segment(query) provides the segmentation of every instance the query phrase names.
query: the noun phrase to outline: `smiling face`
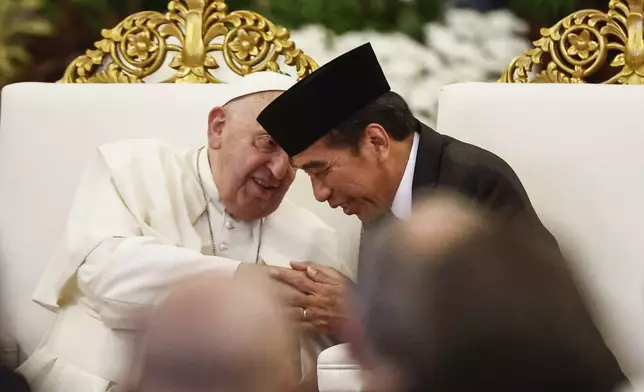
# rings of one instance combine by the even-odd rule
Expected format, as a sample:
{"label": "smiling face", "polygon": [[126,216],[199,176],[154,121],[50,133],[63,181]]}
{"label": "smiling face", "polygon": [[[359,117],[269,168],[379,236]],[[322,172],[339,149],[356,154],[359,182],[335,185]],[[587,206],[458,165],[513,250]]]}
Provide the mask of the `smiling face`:
{"label": "smiling face", "polygon": [[237,219],[244,221],[256,220],[268,216],[277,209],[295,177],[295,170],[288,156],[265,131],[256,120],[258,114],[282,92],[272,91],[245,96],[224,106],[215,108],[210,112],[208,133],[209,145],[209,155],[211,167],[221,200],[228,212]]}
{"label": "smiling face", "polygon": [[341,207],[346,215],[357,215],[364,223],[373,220],[390,207],[398,187],[406,161],[398,159],[398,155],[403,155],[405,147],[399,142],[392,140],[384,129],[379,124],[369,124],[363,133],[357,150],[347,147],[331,147],[325,138],[319,140],[306,150],[294,157],[294,164],[308,173],[310,177],[315,197],[319,202],[326,202],[333,208]]}

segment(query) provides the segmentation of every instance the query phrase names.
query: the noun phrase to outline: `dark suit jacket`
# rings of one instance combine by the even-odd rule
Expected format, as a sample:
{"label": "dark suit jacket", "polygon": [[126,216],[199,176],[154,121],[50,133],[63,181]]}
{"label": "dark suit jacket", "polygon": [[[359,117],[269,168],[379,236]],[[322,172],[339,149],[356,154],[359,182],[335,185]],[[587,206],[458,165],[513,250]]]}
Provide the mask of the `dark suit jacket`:
{"label": "dark suit jacket", "polygon": [[[503,221],[529,224],[531,229],[545,241],[558,248],[557,241],[543,225],[538,217],[520,180],[511,167],[502,159],[496,155],[481,148],[438,133],[421,122],[418,131],[420,136],[412,185],[412,198],[413,203],[426,192],[436,189],[451,191],[475,201],[478,205],[492,212]],[[360,254],[364,253],[363,248],[368,245],[369,239],[383,223],[396,218],[390,213],[364,225],[360,246]],[[361,276],[361,259],[358,265],[358,281]]]}
{"label": "dark suit jacket", "polygon": [[425,191],[438,188],[452,191],[474,200],[481,206],[508,220],[521,218],[534,224],[536,230],[541,231],[548,240],[556,244],[556,240],[541,223],[520,180],[512,168],[502,159],[496,155],[479,147],[459,141],[453,138],[440,134],[423,124],[420,130],[420,138],[412,187],[414,200]]}
{"label": "dark suit jacket", "polygon": [[[556,240],[543,225],[538,217],[522,184],[515,172],[505,161],[496,155],[481,148],[438,133],[422,123],[418,131],[420,135],[412,187],[412,197],[414,202],[426,192],[436,189],[451,191],[474,201],[480,206],[492,212],[503,221],[519,221],[530,224],[536,234],[543,236],[544,240],[558,247]],[[367,239],[377,228],[393,216],[389,214],[365,225],[361,246],[366,245]]]}

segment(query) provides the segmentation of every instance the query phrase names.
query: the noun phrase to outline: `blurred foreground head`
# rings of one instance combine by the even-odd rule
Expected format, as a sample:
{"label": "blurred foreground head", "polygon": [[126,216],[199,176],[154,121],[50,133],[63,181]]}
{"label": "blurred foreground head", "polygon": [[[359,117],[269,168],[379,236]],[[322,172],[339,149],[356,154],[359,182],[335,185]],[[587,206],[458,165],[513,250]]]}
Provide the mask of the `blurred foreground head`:
{"label": "blurred foreground head", "polygon": [[369,247],[368,260],[361,261],[362,279],[358,288],[358,303],[364,330],[362,338],[357,341],[356,350],[364,369],[366,391],[409,392],[425,391],[444,392],[568,392],[572,391],[609,392],[625,379],[590,317],[565,261],[551,242],[540,239],[530,227],[518,222],[503,226],[494,226],[490,217],[466,202],[447,197],[434,197],[417,207],[411,219],[406,222],[397,222],[382,230]]}
{"label": "blurred foreground head", "polygon": [[290,392],[299,380],[290,360],[295,351],[289,326],[273,301],[265,281],[259,278],[244,281],[206,277],[202,277],[184,283],[176,288],[151,319],[143,344],[141,372],[137,390],[141,392],[198,392],[203,391],[252,392],[260,390],[267,392]]}

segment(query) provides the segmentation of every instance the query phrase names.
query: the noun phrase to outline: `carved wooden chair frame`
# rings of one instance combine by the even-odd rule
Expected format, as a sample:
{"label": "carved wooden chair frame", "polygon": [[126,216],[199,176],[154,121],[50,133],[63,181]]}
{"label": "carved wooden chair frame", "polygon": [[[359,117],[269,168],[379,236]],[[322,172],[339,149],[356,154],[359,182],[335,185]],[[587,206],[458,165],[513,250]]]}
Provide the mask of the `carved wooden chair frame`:
{"label": "carved wooden chair frame", "polygon": [[534,47],[528,50],[522,55],[513,59],[499,81],[509,83],[590,83],[613,84],[644,84],[644,0],[610,0],[607,12],[592,10],[583,10],[573,13],[549,28],[541,28],[541,38],[533,43]]}
{"label": "carved wooden chair frame", "polygon": [[[103,39],[95,43],[95,47],[73,61],[68,67],[61,82],[70,83],[139,83],[160,69],[171,52],[176,52],[169,65],[176,72],[164,82],[221,83],[213,71],[220,67],[213,54],[220,51],[228,68],[240,76],[259,71],[287,72],[280,67],[280,62],[295,69],[300,80],[319,67],[314,60],[295,47],[287,29],[279,28],[260,14],[249,11],[229,12],[224,0],[170,0],[166,14],[148,11],[133,14],[113,28],[101,31]],[[512,60],[499,81],[507,83],[573,83],[644,84],[644,0],[609,0],[607,12],[595,10],[583,10],[573,13],[552,26],[541,30],[541,38],[533,43],[534,47]]]}
{"label": "carved wooden chair frame", "polygon": [[261,71],[287,72],[281,64],[295,68],[298,78],[304,78],[319,66],[294,45],[287,29],[279,28],[260,14],[249,11],[239,11],[229,12],[224,0],[171,0],[168,5],[168,12],[164,14],[151,11],[140,12],[129,16],[113,28],[102,30],[102,40],[95,43],[95,47],[73,61],[67,68],[61,82],[66,83],[143,83],[144,79],[158,71],[172,52],[176,52],[168,66],[176,72],[163,83],[222,83],[213,71],[221,67],[213,54],[220,51],[228,68],[238,75]]}

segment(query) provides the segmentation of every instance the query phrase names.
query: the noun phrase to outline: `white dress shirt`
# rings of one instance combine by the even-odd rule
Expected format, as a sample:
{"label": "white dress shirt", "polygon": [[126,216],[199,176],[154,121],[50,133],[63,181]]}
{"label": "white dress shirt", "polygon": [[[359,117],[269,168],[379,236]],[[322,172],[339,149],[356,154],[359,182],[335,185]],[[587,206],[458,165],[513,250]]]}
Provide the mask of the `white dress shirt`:
{"label": "white dress shirt", "polygon": [[401,183],[400,183],[391,208],[392,213],[399,219],[406,219],[411,215],[412,201],[412,187],[420,135],[416,132],[414,135],[413,143]]}

